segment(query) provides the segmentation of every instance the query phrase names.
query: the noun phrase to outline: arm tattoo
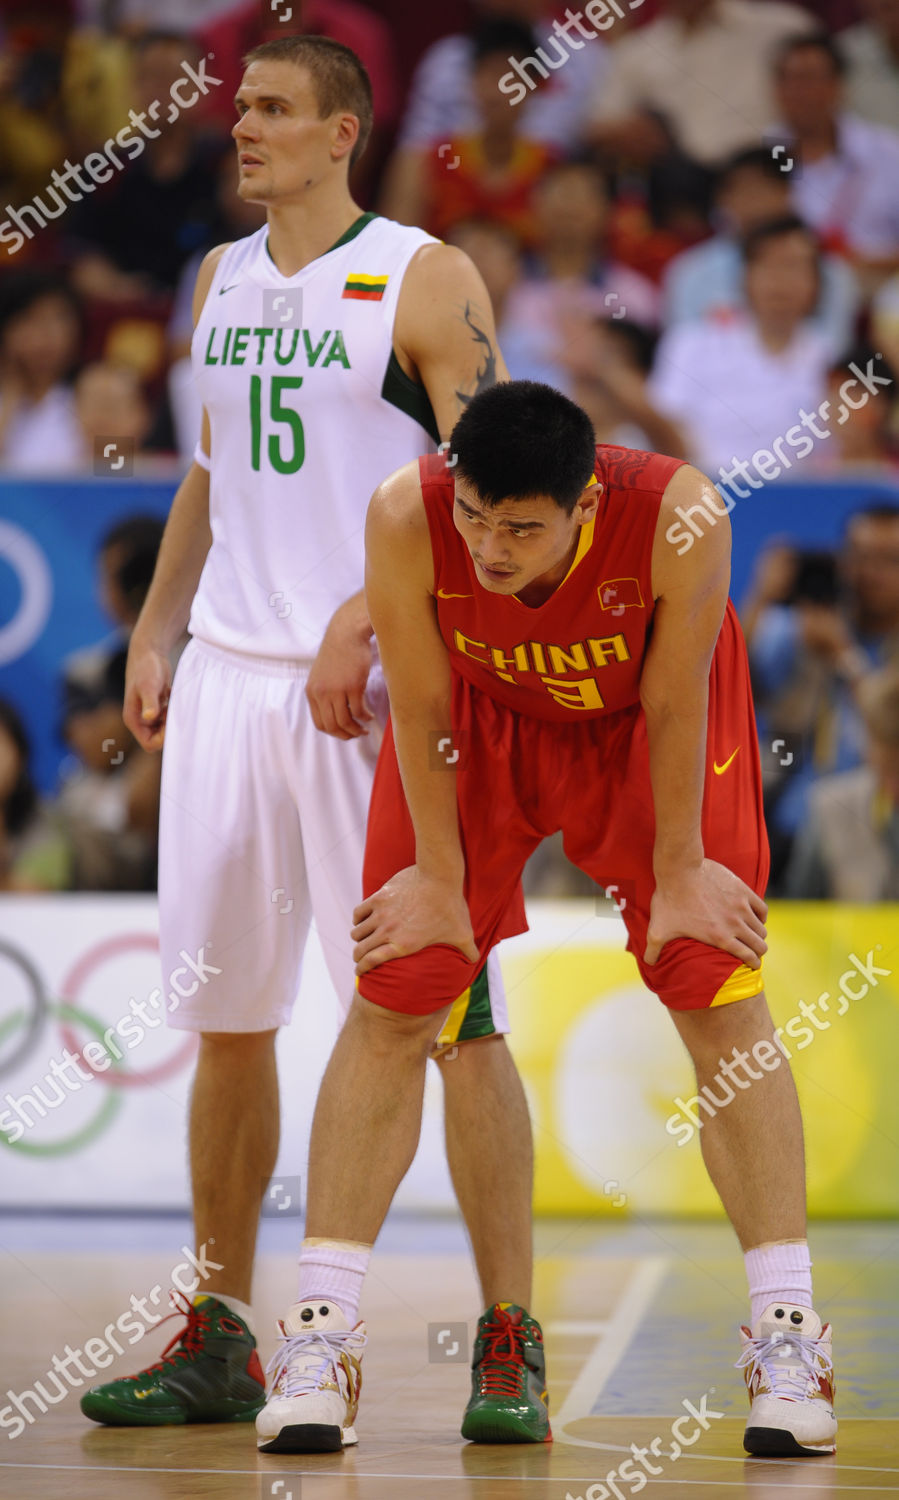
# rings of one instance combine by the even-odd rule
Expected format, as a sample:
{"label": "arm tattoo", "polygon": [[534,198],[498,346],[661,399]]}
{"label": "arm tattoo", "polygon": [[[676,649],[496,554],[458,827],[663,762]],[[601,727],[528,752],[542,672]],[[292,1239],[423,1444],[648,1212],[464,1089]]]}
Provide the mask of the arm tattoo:
{"label": "arm tattoo", "polygon": [[478,369],[474,382],[474,389],[468,392],[456,390],[455,395],[463,410],[476,395],[494,385],[496,380],[497,353],[486,332],[479,327],[472,315],[471,303],[467,301],[462,319],[472,332],[472,339],[475,344],[483,346],[483,367]]}

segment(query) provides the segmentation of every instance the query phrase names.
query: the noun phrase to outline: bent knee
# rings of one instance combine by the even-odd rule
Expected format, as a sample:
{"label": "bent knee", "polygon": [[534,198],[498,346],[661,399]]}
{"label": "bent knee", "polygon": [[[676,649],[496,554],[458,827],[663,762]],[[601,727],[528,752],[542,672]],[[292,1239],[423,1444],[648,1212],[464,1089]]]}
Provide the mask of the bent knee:
{"label": "bent knee", "polygon": [[399,1044],[420,1045],[428,1052],[449,1013],[450,1006],[433,1014],[419,1015],[391,1010],[365,999],[357,991],[346,1023],[347,1027],[358,1028],[373,1037],[390,1038]]}

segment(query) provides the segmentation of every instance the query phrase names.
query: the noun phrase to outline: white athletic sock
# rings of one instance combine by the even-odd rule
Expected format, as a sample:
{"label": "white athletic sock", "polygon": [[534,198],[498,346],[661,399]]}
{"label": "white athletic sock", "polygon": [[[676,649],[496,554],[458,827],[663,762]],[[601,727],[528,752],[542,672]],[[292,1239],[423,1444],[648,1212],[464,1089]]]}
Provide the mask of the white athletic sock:
{"label": "white athletic sock", "polygon": [[210,1292],[199,1292],[195,1294],[193,1300],[195,1306],[198,1299],[202,1297],[212,1297],[226,1306],[240,1318],[248,1327],[255,1338],[251,1306],[231,1295],[216,1291]]}
{"label": "white athletic sock", "polygon": [[771,1303],[781,1301],[812,1308],[812,1289],[811,1264],[807,1240],[765,1244],[746,1252],[744,1257],[749,1285],[752,1325],[756,1322]]}
{"label": "white athletic sock", "polygon": [[303,1239],[299,1261],[299,1284],[297,1301],[304,1302],[321,1300],[333,1302],[343,1312],[351,1327],[357,1322],[360,1296],[372,1249],[371,1245],[356,1242],[318,1238]]}

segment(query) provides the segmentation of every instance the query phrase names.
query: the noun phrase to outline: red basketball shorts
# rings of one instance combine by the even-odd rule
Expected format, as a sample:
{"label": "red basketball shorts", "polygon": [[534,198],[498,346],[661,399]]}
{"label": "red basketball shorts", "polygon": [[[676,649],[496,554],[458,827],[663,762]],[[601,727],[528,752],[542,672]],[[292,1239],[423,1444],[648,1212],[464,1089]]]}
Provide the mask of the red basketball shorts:
{"label": "red basketball shorts", "polygon": [[[725,952],[689,938],[669,941],[654,966],[643,963],[653,883],[654,818],[645,719],[640,705],[598,718],[554,723],[519,714],[454,675],[453,726],[461,756],[456,769],[461,838],[466,862],[465,893],[482,962],[497,941],[527,929],[520,879],[525,862],[543,838],[561,828],[566,855],[606,890],[613,886],[628,933],[628,944],[647,986],[674,1010],[700,1009],[745,998],[761,991],[762,975]],[[702,834],[706,856],[729,868],[763,896],[769,868],[756,731],[745,645],[733,606],[729,602],[711,665]],[[357,982],[362,997],[393,1011],[424,1015],[446,1008],[468,987],[478,968],[450,945],[437,945],[372,969]],[[401,784],[392,734],[389,729],[380,752],[370,807],[363,878],[364,895],[374,894],[394,873],[414,863],[414,835]]]}

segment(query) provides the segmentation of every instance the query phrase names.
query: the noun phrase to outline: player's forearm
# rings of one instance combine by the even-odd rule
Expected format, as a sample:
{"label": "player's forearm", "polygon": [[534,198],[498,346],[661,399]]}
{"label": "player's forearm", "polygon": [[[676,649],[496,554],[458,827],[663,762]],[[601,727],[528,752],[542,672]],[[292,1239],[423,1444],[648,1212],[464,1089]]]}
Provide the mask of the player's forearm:
{"label": "player's forearm", "polygon": [[212,540],[209,519],[209,476],[199,465],[193,464],[176,492],[161,544],[153,580],[134,632],[137,639],[166,653],[174,646],[187,626],[191,605]]}
{"label": "player's forearm", "polygon": [[460,887],[464,883],[465,866],[458,824],[457,776],[451,757],[456,753],[452,736],[449,700],[434,699],[405,709],[391,701],[391,716],[398,763],[415,836],[416,864],[422,873]]}
{"label": "player's forearm", "polygon": [[340,605],[331,618],[328,628],[332,630],[338,628],[364,640],[370,640],[374,632],[369,615],[364,588]]}
{"label": "player's forearm", "polygon": [[646,720],[655,822],[653,865],[657,881],[684,868],[698,865],[704,857],[701,827],[705,769],[708,693],[706,684],[702,690],[675,698],[662,693],[654,697],[647,695],[642,700]]}

